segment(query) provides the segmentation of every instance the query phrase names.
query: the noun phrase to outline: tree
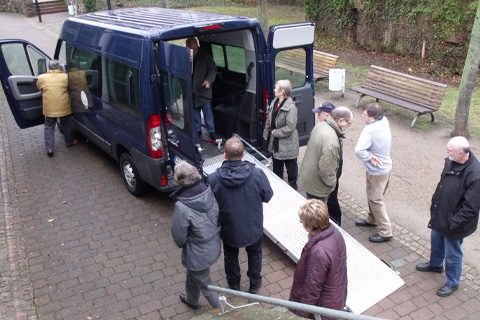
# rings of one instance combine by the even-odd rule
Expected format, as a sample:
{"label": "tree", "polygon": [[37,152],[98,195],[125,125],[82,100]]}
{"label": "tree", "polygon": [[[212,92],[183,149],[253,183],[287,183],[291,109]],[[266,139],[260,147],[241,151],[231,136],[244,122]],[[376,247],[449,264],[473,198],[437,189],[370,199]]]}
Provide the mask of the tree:
{"label": "tree", "polygon": [[267,0],[257,0],[257,13],[258,19],[264,32],[264,36],[267,37],[268,35],[268,17],[267,4]]}
{"label": "tree", "polygon": [[468,129],[468,119],[472,95],[475,88],[480,60],[480,0],[477,2],[477,11],[471,35],[470,43],[459,88],[459,92],[455,117],[455,125],[453,133],[452,131],[452,136],[462,136],[467,137],[469,136]]}

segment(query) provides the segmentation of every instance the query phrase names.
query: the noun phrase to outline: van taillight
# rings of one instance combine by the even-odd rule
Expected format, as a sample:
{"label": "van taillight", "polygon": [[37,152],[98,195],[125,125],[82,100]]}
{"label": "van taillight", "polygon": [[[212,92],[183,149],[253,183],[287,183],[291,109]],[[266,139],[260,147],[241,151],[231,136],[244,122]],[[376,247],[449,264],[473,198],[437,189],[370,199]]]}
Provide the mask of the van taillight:
{"label": "van taillight", "polygon": [[149,152],[151,157],[155,159],[159,159],[159,158],[163,157],[163,149],[161,129],[161,124],[160,117],[158,114],[150,117],[147,122],[147,133],[148,137],[147,137],[149,145]]}
{"label": "van taillight", "polygon": [[268,99],[269,98],[268,91],[266,88],[264,88],[262,93],[263,103],[263,125],[265,126],[267,118]]}

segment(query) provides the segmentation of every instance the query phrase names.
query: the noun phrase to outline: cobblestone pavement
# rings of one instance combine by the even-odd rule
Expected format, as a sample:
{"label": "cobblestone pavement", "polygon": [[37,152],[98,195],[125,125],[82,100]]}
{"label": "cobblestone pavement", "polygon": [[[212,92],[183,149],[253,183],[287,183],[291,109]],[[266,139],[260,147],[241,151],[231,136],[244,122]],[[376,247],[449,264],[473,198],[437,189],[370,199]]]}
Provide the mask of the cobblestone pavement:
{"label": "cobblestone pavement", "polygon": [[[118,165],[100,150],[83,139],[73,148],[65,148],[61,134],[57,131],[55,157],[47,157],[43,145],[43,127],[20,130],[14,123],[2,92],[0,98],[0,175],[2,212],[0,219],[0,319],[189,319],[209,309],[203,296],[200,301],[201,309],[195,311],[180,303],[178,296],[184,289],[185,272],[180,262],[180,252],[171,239],[170,226],[173,204],[168,195],[152,191],[144,197],[136,198],[128,193],[119,174]],[[340,198],[345,217],[341,226],[379,258],[393,265],[405,282],[403,286],[364,313],[389,319],[480,319],[480,278],[476,270],[465,265],[460,289],[448,298],[440,298],[434,292],[445,283],[445,274],[423,274],[415,271],[415,265],[428,257],[429,243],[399,225],[394,224],[394,240],[387,243],[374,244],[367,241],[372,229],[354,227],[354,218],[365,215],[365,204],[342,192]],[[278,247],[265,237],[263,268],[264,282],[258,294],[285,299],[289,296],[295,265]],[[221,259],[212,267],[212,278],[217,285],[227,287]],[[242,290],[248,289],[246,256],[243,252],[241,257],[243,273]],[[245,302],[239,298],[233,298],[233,302]],[[20,23],[26,19],[19,16]]]}

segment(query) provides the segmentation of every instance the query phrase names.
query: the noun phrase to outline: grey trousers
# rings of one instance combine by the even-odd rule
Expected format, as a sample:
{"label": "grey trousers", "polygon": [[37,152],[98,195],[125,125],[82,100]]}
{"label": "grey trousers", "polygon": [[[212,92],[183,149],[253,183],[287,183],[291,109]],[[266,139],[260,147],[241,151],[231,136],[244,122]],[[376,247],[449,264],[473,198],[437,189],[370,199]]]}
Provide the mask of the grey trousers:
{"label": "grey trousers", "polygon": [[[45,147],[48,151],[48,149],[54,150],[55,146],[55,136],[54,134],[57,118],[45,117],[45,118],[44,130],[45,142]],[[59,117],[61,126],[63,131],[66,144],[67,147],[71,146],[74,140],[73,135],[73,123],[72,125],[71,114],[60,118]]]}
{"label": "grey trousers", "polygon": [[186,282],[185,286],[186,290],[186,300],[189,304],[194,305],[198,305],[198,301],[200,296],[200,291],[201,291],[209,303],[212,308],[220,308],[221,305],[218,299],[218,295],[216,292],[208,290],[207,287],[208,285],[212,285],[213,283],[210,277],[210,270],[209,268],[197,271],[188,270],[187,268],[186,275]]}

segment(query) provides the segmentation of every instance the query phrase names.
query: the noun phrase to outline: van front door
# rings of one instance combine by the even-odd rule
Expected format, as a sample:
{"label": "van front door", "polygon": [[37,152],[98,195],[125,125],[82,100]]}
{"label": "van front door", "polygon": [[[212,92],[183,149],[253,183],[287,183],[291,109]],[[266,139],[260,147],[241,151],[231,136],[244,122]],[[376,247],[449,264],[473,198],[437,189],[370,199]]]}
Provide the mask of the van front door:
{"label": "van front door", "polygon": [[37,77],[47,71],[47,64],[51,59],[39,49],[27,41],[19,40],[0,40],[0,80],[11,111],[18,126],[22,129],[42,124],[44,123],[44,117],[42,111],[42,98],[41,93],[36,86]]}
{"label": "van front door", "polygon": [[295,102],[298,112],[297,131],[298,131],[300,146],[305,145],[308,141],[309,135],[315,124],[315,118],[313,112],[315,91],[314,87],[313,68],[314,23],[308,22],[287,25],[271,26],[269,31],[268,44],[268,55],[270,58],[270,62],[268,70],[269,88],[270,103],[275,96],[273,91],[275,82],[281,79],[288,79],[292,84],[292,98]]}
{"label": "van front door", "polygon": [[174,163],[180,160],[186,160],[200,168],[201,164],[201,159],[195,143],[195,131],[193,111],[192,76],[193,60],[193,56],[189,48],[165,42],[158,42],[158,51],[157,64],[159,75],[158,79],[160,98],[162,119],[166,134],[166,138],[171,159]]}

